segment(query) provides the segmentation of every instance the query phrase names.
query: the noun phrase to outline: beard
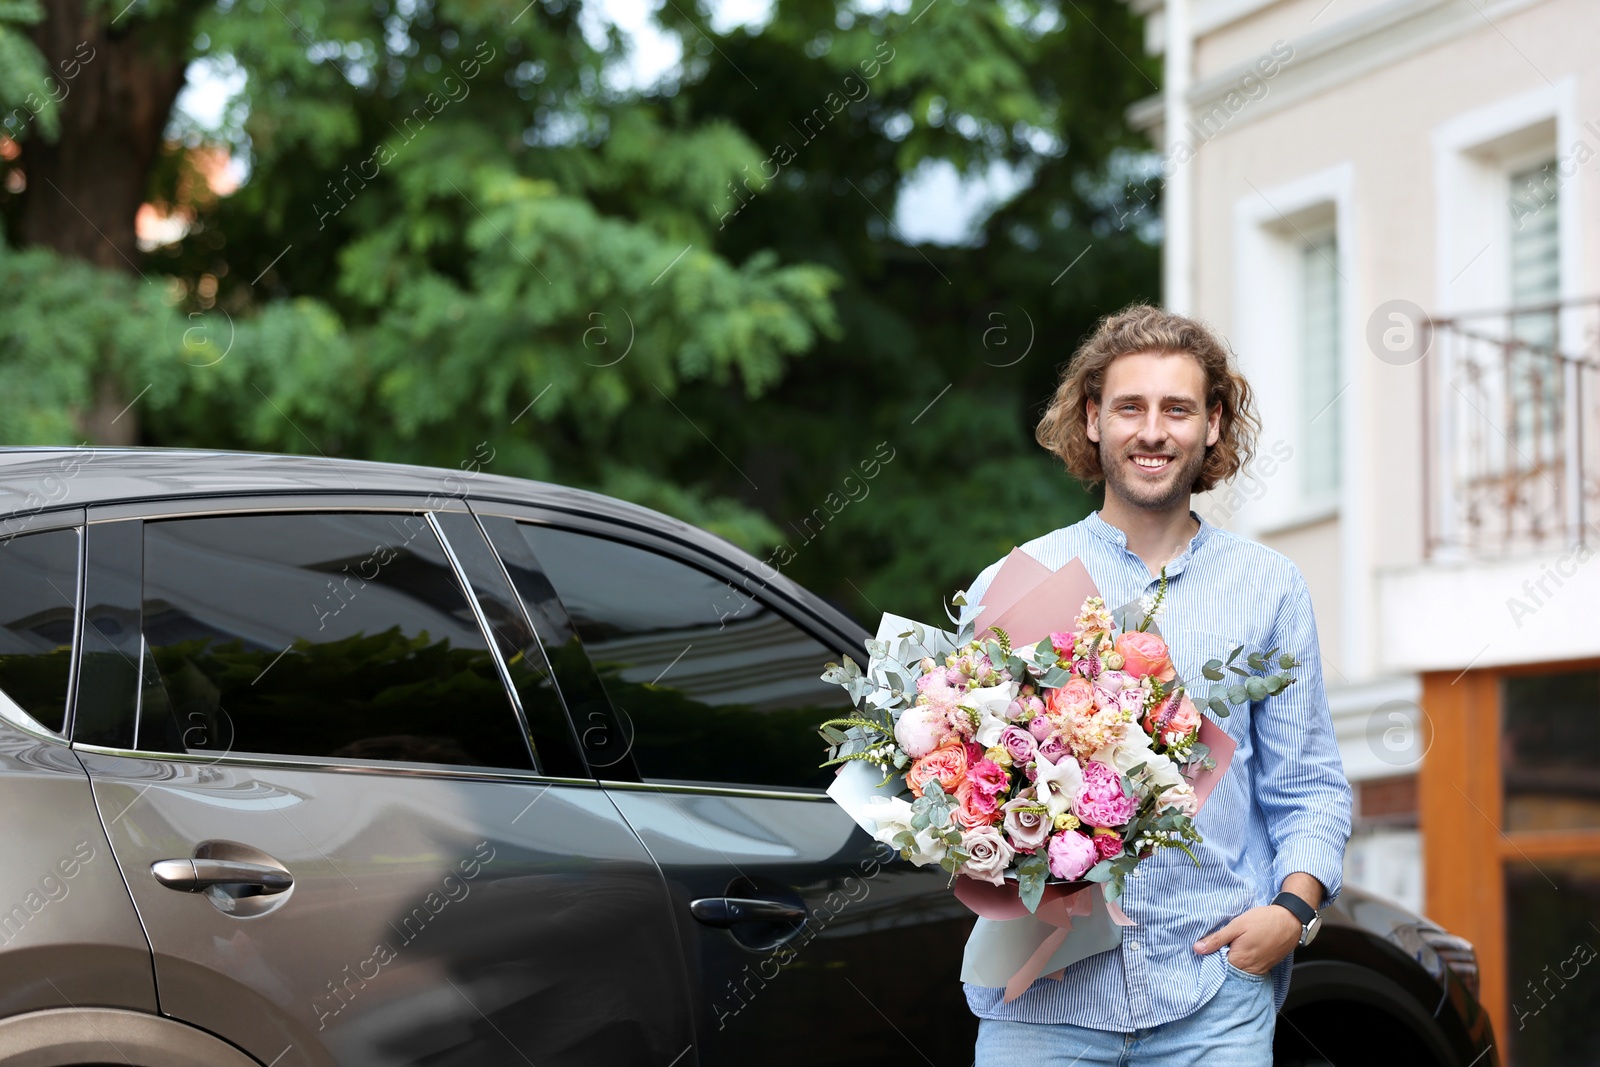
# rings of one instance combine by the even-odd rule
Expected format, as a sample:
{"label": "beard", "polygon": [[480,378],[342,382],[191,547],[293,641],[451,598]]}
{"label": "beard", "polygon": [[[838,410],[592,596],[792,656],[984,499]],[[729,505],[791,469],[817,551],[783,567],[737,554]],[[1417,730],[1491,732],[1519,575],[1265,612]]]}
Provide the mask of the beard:
{"label": "beard", "polygon": [[1185,500],[1191,493],[1206,461],[1206,451],[1203,447],[1187,458],[1179,454],[1162,481],[1150,482],[1141,475],[1131,457],[1124,455],[1111,455],[1103,439],[1099,445],[1100,462],[1106,477],[1108,490],[1134,506],[1154,511],[1169,510]]}

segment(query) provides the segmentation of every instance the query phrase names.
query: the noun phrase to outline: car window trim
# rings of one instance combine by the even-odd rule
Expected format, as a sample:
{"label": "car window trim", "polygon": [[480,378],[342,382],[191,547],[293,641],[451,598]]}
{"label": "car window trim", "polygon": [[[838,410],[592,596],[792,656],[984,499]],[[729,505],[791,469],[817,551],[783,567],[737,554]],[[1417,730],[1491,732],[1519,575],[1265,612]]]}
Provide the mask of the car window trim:
{"label": "car window trim", "polygon": [[7,531],[6,527],[18,513],[0,518],[0,552],[13,539],[41,533],[73,529],[77,535],[77,551],[71,648],[62,730],[57,732],[29,717],[26,723],[0,708],[0,716],[9,725],[37,739],[70,746],[70,730],[74,715],[79,669],[79,652],[83,638],[86,565],[86,507],[79,505],[54,510],[19,513],[25,518],[25,526],[14,531]]}
{"label": "car window trim", "polygon": [[[852,648],[851,636],[821,618],[803,601],[755,575],[737,571],[725,561],[697,546],[671,537],[664,533],[610,520],[531,506],[473,500],[470,507],[476,515],[502,517],[604,538],[663,555],[729,583],[732,588],[760,602],[825,646],[838,646],[836,652]],[[743,585],[731,577],[731,573],[744,573],[755,579],[755,587]]]}
{"label": "car window trim", "polygon": [[500,648],[496,636],[467,573],[441,524],[431,509],[426,515],[429,526],[437,537],[456,579],[464,594],[485,641],[509,701],[518,729],[528,753],[533,769],[537,773],[542,767],[523,704]]}
{"label": "car window trim", "polygon": [[751,785],[723,784],[704,782],[672,782],[600,779],[599,784],[607,789],[627,791],[661,792],[679,794],[708,795],[827,802],[832,802],[833,798],[824,790],[808,791]]}
{"label": "car window trim", "polygon": [[[727,580],[728,564],[703,550],[657,533],[611,522],[607,519],[571,515],[561,512],[538,514],[549,510],[525,506],[503,509],[474,500],[470,503],[477,517],[496,516],[599,537],[658,554],[718,579]],[[807,790],[701,782],[646,782],[640,780],[600,778],[604,786],[621,789],[811,800],[831,800],[825,789]],[[765,583],[761,591],[777,593],[782,602],[776,603],[745,586],[742,593],[773,612],[826,648],[849,648],[849,641],[809,611],[806,605]]]}
{"label": "car window trim", "polygon": [[[84,525],[137,520],[141,522],[261,514],[351,512],[395,513],[404,512],[424,517],[440,542],[451,569],[461,586],[492,655],[519,731],[528,740],[533,770],[503,769],[492,777],[510,776],[520,781],[594,783],[594,779],[568,779],[540,774],[523,710],[493,636],[486,628],[486,616],[446,537],[430,514],[437,509],[471,515],[464,499],[457,497],[432,498],[413,494],[375,493],[295,493],[214,497],[176,497],[138,503],[92,506],[87,509]],[[132,758],[157,759],[219,764],[237,761],[250,765],[314,766],[329,769],[371,770],[380,774],[388,767],[398,771],[408,769],[397,761],[343,762],[327,757],[299,758],[278,754],[258,758],[168,753],[110,747],[72,741],[71,748]],[[76,630],[83,624],[87,537],[80,538],[80,583]],[[69,712],[76,712],[78,649],[75,654]],[[142,588],[140,630],[143,643]],[[429,499],[437,499],[439,507],[429,506]]]}
{"label": "car window trim", "polygon": [[86,521],[91,524],[136,519],[155,521],[262,513],[333,511],[362,512],[382,512],[405,511],[415,515],[432,511],[470,512],[465,500],[459,497],[435,497],[414,494],[342,492],[316,493],[295,492],[291,493],[201,497],[185,496],[146,501],[90,506]]}

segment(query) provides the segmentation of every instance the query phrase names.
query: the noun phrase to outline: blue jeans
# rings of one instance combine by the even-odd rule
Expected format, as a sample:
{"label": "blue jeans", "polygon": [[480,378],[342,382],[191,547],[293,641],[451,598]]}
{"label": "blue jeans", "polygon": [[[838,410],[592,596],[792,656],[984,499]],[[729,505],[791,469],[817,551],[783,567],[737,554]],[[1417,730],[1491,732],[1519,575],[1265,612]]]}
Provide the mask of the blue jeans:
{"label": "blue jeans", "polygon": [[1270,974],[1253,975],[1225,963],[1227,978],[1217,993],[1190,1016],[1129,1033],[1094,1030],[1070,1024],[1042,1024],[980,1019],[974,1067],[1145,1067],[1197,1067],[1202,1063],[1232,1067],[1271,1067],[1274,1026],[1273,989]]}

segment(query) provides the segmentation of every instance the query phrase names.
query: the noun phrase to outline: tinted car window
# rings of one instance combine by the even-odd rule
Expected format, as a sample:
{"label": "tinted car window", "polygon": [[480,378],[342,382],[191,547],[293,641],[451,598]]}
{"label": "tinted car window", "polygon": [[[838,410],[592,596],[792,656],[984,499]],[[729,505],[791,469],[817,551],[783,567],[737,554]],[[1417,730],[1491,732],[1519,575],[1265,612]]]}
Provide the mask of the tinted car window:
{"label": "tinted car window", "polygon": [[518,524],[559,597],[621,718],[639,774],[646,780],[719,782],[822,789],[831,781],[833,770],[818,768],[825,751],[815,729],[821,720],[849,710],[840,688],[819,680],[825,663],[839,655],[768,607],[729,583],[667,556],[607,539],[530,524]]}
{"label": "tinted car window", "polygon": [[431,527],[421,515],[315,514],[210,517],[145,523],[143,629],[146,662],[139,716],[138,747],[158,751],[231,752],[529,768],[532,760],[482,632]]}
{"label": "tinted car window", "polygon": [[20,711],[37,724],[58,733],[63,729],[69,682],[78,576],[79,532],[76,528],[19,535],[0,542],[0,698],[7,701],[13,713]]}

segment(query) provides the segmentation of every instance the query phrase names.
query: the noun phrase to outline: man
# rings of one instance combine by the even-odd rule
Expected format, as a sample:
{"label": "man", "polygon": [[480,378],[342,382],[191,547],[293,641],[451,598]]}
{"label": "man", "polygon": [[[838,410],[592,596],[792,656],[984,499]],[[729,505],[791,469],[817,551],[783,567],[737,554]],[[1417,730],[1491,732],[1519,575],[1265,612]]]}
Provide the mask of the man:
{"label": "man", "polygon": [[[1183,1064],[1269,1065],[1276,1012],[1287,995],[1293,950],[1315,932],[1315,914],[1338,894],[1350,825],[1351,791],[1343,772],[1324,691],[1317,633],[1306,582],[1296,565],[1281,554],[1205,522],[1190,506],[1191,495],[1230,479],[1249,461],[1258,427],[1249,388],[1219,338],[1193,319],[1138,305],[1104,319],[1071,360],[1036,435],[1080,480],[1106,483],[1103,509],[1021,546],[1052,569],[1081,557],[1109,607],[1117,607],[1154,592],[1164,563],[1169,586],[1158,624],[1180,673],[1199,693],[1209,690],[1199,666],[1239,644],[1264,652],[1273,646],[1298,658],[1294,684],[1260,701],[1240,705],[1217,723],[1238,745],[1231,763],[1197,818],[1199,867],[1181,849],[1158,849],[1129,876],[1120,904],[1136,925],[1126,928],[1119,947],[1082,959],[1057,978],[1043,977],[1008,1005],[1001,990],[967,985],[968,1004],[980,1020],[976,1067]],[[1003,561],[980,573],[966,597],[971,613]]]}

